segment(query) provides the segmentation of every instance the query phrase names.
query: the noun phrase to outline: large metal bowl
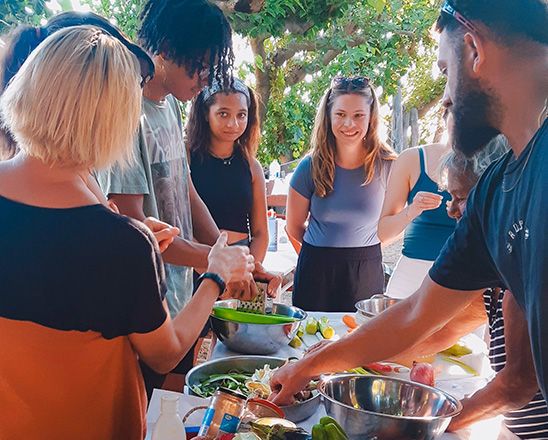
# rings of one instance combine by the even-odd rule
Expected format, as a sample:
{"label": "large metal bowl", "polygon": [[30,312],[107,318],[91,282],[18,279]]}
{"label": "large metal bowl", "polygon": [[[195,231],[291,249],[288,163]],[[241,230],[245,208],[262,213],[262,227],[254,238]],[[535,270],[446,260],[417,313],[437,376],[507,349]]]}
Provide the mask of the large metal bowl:
{"label": "large metal bowl", "polygon": [[[296,333],[301,321],[305,320],[307,316],[306,312],[298,308],[282,304],[273,304],[272,313],[297,318],[295,322],[287,324],[245,324],[227,320],[211,315],[210,320],[212,328],[218,339],[230,349],[235,352],[245,354],[264,355],[273,354],[292,340]],[[219,301],[215,303],[215,306],[237,309],[239,304],[239,300],[233,299],[231,300]]]}
{"label": "large metal bowl", "polygon": [[460,413],[462,406],[457,399],[439,389],[400,379],[390,377],[343,374],[323,378],[319,385],[319,391],[323,396],[327,414],[338,420],[350,439],[389,440],[411,439],[416,440],[430,440],[438,438],[445,431],[452,417]]}
{"label": "large metal bowl", "polygon": [[[190,370],[186,376],[186,384],[190,394],[197,395],[193,391],[193,386],[198,384],[213,374],[221,374],[236,371],[247,373],[252,373],[257,369],[263,368],[266,363],[273,368],[279,367],[286,363],[286,359],[266,356],[235,356],[225,358],[212,360],[197,366]],[[285,414],[285,418],[296,423],[306,419],[313,415],[321,402],[321,394],[316,392],[315,396],[303,402],[281,407]]]}
{"label": "large metal bowl", "polygon": [[388,308],[398,303],[402,299],[393,298],[380,294],[379,295],[375,295],[368,299],[358,301],[355,305],[357,312],[357,319],[362,322],[369,320],[375,317],[384,311]]}

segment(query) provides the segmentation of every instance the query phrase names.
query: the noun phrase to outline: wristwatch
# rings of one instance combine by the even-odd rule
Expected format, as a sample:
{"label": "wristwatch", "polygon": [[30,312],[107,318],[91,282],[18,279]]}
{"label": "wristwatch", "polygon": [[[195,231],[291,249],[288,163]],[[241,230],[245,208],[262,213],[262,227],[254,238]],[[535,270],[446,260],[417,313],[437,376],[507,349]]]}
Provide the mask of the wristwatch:
{"label": "wristwatch", "polygon": [[225,290],[226,286],[225,282],[221,276],[215,273],[211,272],[204,272],[198,279],[198,284],[199,286],[204,279],[209,279],[216,283],[220,290],[219,296],[222,295]]}

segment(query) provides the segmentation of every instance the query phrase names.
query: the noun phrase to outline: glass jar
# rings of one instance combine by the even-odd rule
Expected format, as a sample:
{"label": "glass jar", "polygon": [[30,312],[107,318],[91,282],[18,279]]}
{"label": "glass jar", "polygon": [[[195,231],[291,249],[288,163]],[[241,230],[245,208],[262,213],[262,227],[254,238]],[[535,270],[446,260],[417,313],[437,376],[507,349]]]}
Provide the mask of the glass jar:
{"label": "glass jar", "polygon": [[209,406],[206,412],[199,431],[199,436],[204,436],[210,439],[214,439],[218,438],[224,434],[236,434],[246,405],[246,397],[240,393],[224,388],[219,388],[213,395]]}

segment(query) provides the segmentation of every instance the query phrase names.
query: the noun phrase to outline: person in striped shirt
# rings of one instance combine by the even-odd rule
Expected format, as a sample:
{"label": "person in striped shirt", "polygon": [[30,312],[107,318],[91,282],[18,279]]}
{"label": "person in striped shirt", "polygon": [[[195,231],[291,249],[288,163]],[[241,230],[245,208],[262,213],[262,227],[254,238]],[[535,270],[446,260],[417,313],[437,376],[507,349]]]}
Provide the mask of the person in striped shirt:
{"label": "person in striped shirt", "polygon": [[[488,418],[503,413],[507,428],[522,439],[548,439],[548,409],[547,404],[538,388],[531,352],[527,327],[523,312],[510,291],[498,287],[486,290],[483,296],[490,334],[489,357],[493,369],[497,374],[491,382],[472,396],[463,400],[463,410],[460,415],[452,420],[448,430],[458,430],[478,420]],[[471,159],[467,159],[456,153],[450,153],[443,166],[447,182],[447,189],[453,198],[447,205],[448,214],[458,221],[463,215],[469,193],[485,169],[492,161],[500,156],[504,144],[499,137],[493,145]]]}

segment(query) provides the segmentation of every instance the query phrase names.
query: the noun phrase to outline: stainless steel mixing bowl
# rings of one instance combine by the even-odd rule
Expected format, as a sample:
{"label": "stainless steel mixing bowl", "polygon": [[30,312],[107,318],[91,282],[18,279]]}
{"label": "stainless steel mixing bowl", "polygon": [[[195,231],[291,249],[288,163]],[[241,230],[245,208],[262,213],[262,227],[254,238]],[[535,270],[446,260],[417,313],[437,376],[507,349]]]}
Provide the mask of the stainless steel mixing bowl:
{"label": "stainless steel mixing bowl", "polygon": [[357,310],[357,318],[362,321],[366,321],[375,317],[381,313],[388,308],[396,304],[402,300],[395,298],[391,298],[385,295],[379,294],[380,295],[375,295],[368,299],[363,300],[359,301],[354,305]]}
{"label": "stainless steel mixing bowl", "polygon": [[[282,347],[288,344],[295,335],[297,331],[301,321],[305,320],[307,316],[306,312],[298,308],[282,304],[273,304],[272,313],[296,318],[296,322],[285,324],[246,324],[222,319],[212,315],[210,318],[212,328],[218,339],[230,349],[235,352],[245,354],[266,355],[275,353]],[[231,300],[219,301],[215,303],[215,306],[237,309],[240,300],[232,299]]]}
{"label": "stainless steel mixing bowl", "polygon": [[[252,373],[257,369],[262,369],[266,363],[272,368],[280,367],[287,361],[282,358],[263,356],[234,356],[209,361],[197,366],[190,370],[186,376],[186,384],[189,391],[192,395],[196,395],[193,390],[193,386],[208,378],[214,374],[222,374],[235,371],[247,373]],[[317,391],[315,396],[303,402],[299,402],[292,405],[281,407],[285,414],[285,418],[294,422],[299,422],[308,418],[315,413],[321,402],[321,396]]]}
{"label": "stainless steel mixing bowl", "polygon": [[439,389],[408,381],[390,377],[344,374],[324,377],[319,385],[319,391],[323,396],[327,414],[336,419],[341,425],[351,440],[357,439],[380,440],[430,440],[438,438],[446,429],[452,417],[460,413],[462,406],[457,399]]}

